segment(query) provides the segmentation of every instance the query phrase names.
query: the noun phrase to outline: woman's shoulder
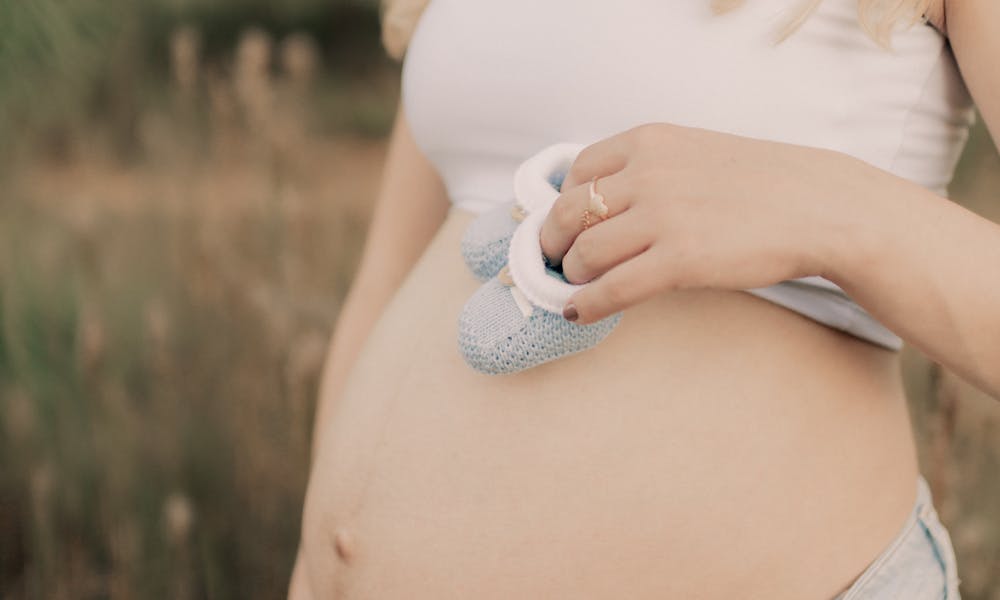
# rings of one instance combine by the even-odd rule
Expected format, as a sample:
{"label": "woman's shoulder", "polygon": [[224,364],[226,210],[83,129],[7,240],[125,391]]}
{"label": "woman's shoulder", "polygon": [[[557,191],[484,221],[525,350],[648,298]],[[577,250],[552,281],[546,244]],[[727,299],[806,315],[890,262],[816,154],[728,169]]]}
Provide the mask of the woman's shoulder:
{"label": "woman's shoulder", "polygon": [[382,35],[382,42],[388,54],[395,59],[400,60],[404,54],[418,22],[430,0],[382,0],[381,7]]}

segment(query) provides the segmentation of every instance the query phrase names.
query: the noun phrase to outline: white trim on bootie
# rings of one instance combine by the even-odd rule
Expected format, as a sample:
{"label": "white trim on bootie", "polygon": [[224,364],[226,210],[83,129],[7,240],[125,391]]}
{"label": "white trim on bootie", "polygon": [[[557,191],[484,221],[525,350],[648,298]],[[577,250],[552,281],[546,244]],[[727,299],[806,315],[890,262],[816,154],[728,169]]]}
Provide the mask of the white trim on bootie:
{"label": "white trim on bootie", "polygon": [[565,282],[547,273],[540,240],[540,233],[543,222],[560,194],[549,181],[549,177],[554,173],[567,171],[579,153],[585,146],[571,143],[560,143],[548,147],[523,163],[517,170],[514,183],[516,199],[526,210],[527,216],[514,231],[509,247],[508,264],[511,277],[515,285],[533,305],[553,313],[562,314],[563,307],[572,295],[585,286]]}
{"label": "white trim on bootie", "polygon": [[563,307],[572,295],[588,284],[572,284],[561,280],[547,273],[539,237],[542,225],[548,213],[547,209],[533,211],[516,229],[511,240],[508,262],[511,278],[518,289],[522,291],[532,304],[550,312],[562,314]]}
{"label": "white trim on bootie", "polygon": [[515,202],[528,213],[547,203],[546,211],[560,194],[547,179],[554,173],[565,173],[569,169],[576,157],[586,146],[581,144],[565,142],[550,145],[520,164],[515,173],[513,183]]}

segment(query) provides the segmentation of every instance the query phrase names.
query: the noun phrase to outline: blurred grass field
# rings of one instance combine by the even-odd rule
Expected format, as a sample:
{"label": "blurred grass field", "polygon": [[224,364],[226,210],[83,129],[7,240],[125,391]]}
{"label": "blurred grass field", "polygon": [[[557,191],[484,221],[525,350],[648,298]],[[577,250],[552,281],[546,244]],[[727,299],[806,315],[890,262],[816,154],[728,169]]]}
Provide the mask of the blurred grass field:
{"label": "blurred grass field", "polygon": [[[0,3],[0,139],[15,141],[0,146],[0,598],[271,598],[283,596],[296,548],[318,374],[334,319],[356,267],[384,156],[384,141],[398,97],[398,68],[381,55],[377,41],[377,15],[372,2],[151,0],[139,7],[121,0],[35,0],[31,3]],[[1000,600],[1000,405],[908,348],[903,357],[923,467],[958,550],[964,597],[974,600]],[[973,134],[953,185],[955,200],[1000,222],[1000,161],[981,126]]]}

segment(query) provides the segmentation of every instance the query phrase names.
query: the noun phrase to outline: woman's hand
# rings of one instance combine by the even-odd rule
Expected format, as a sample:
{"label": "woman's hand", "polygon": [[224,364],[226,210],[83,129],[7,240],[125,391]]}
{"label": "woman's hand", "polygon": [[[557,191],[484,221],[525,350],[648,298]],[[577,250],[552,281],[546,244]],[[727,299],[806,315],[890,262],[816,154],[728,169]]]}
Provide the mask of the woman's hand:
{"label": "woman's hand", "polygon": [[[693,288],[742,289],[768,286],[783,280],[825,273],[830,241],[845,223],[843,202],[851,196],[848,190],[867,174],[860,161],[834,152],[658,123],[639,126],[589,146],[580,153],[566,177],[561,193],[541,229],[542,250],[552,264],[562,263],[564,276],[572,283],[594,282],[574,295],[563,311],[566,318],[582,323],[593,322],[663,291]],[[597,175],[596,187],[609,209],[606,219],[584,229],[581,217],[590,203],[589,183]]]}

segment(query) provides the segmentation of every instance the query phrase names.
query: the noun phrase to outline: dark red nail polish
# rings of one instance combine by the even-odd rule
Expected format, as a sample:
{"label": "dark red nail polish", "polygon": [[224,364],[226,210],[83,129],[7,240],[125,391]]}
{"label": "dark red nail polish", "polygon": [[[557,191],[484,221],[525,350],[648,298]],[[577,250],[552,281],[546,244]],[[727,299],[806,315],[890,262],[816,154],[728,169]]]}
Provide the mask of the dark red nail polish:
{"label": "dark red nail polish", "polygon": [[565,319],[572,322],[577,320],[579,315],[576,308],[574,304],[570,303],[565,306],[563,311],[563,315]]}

